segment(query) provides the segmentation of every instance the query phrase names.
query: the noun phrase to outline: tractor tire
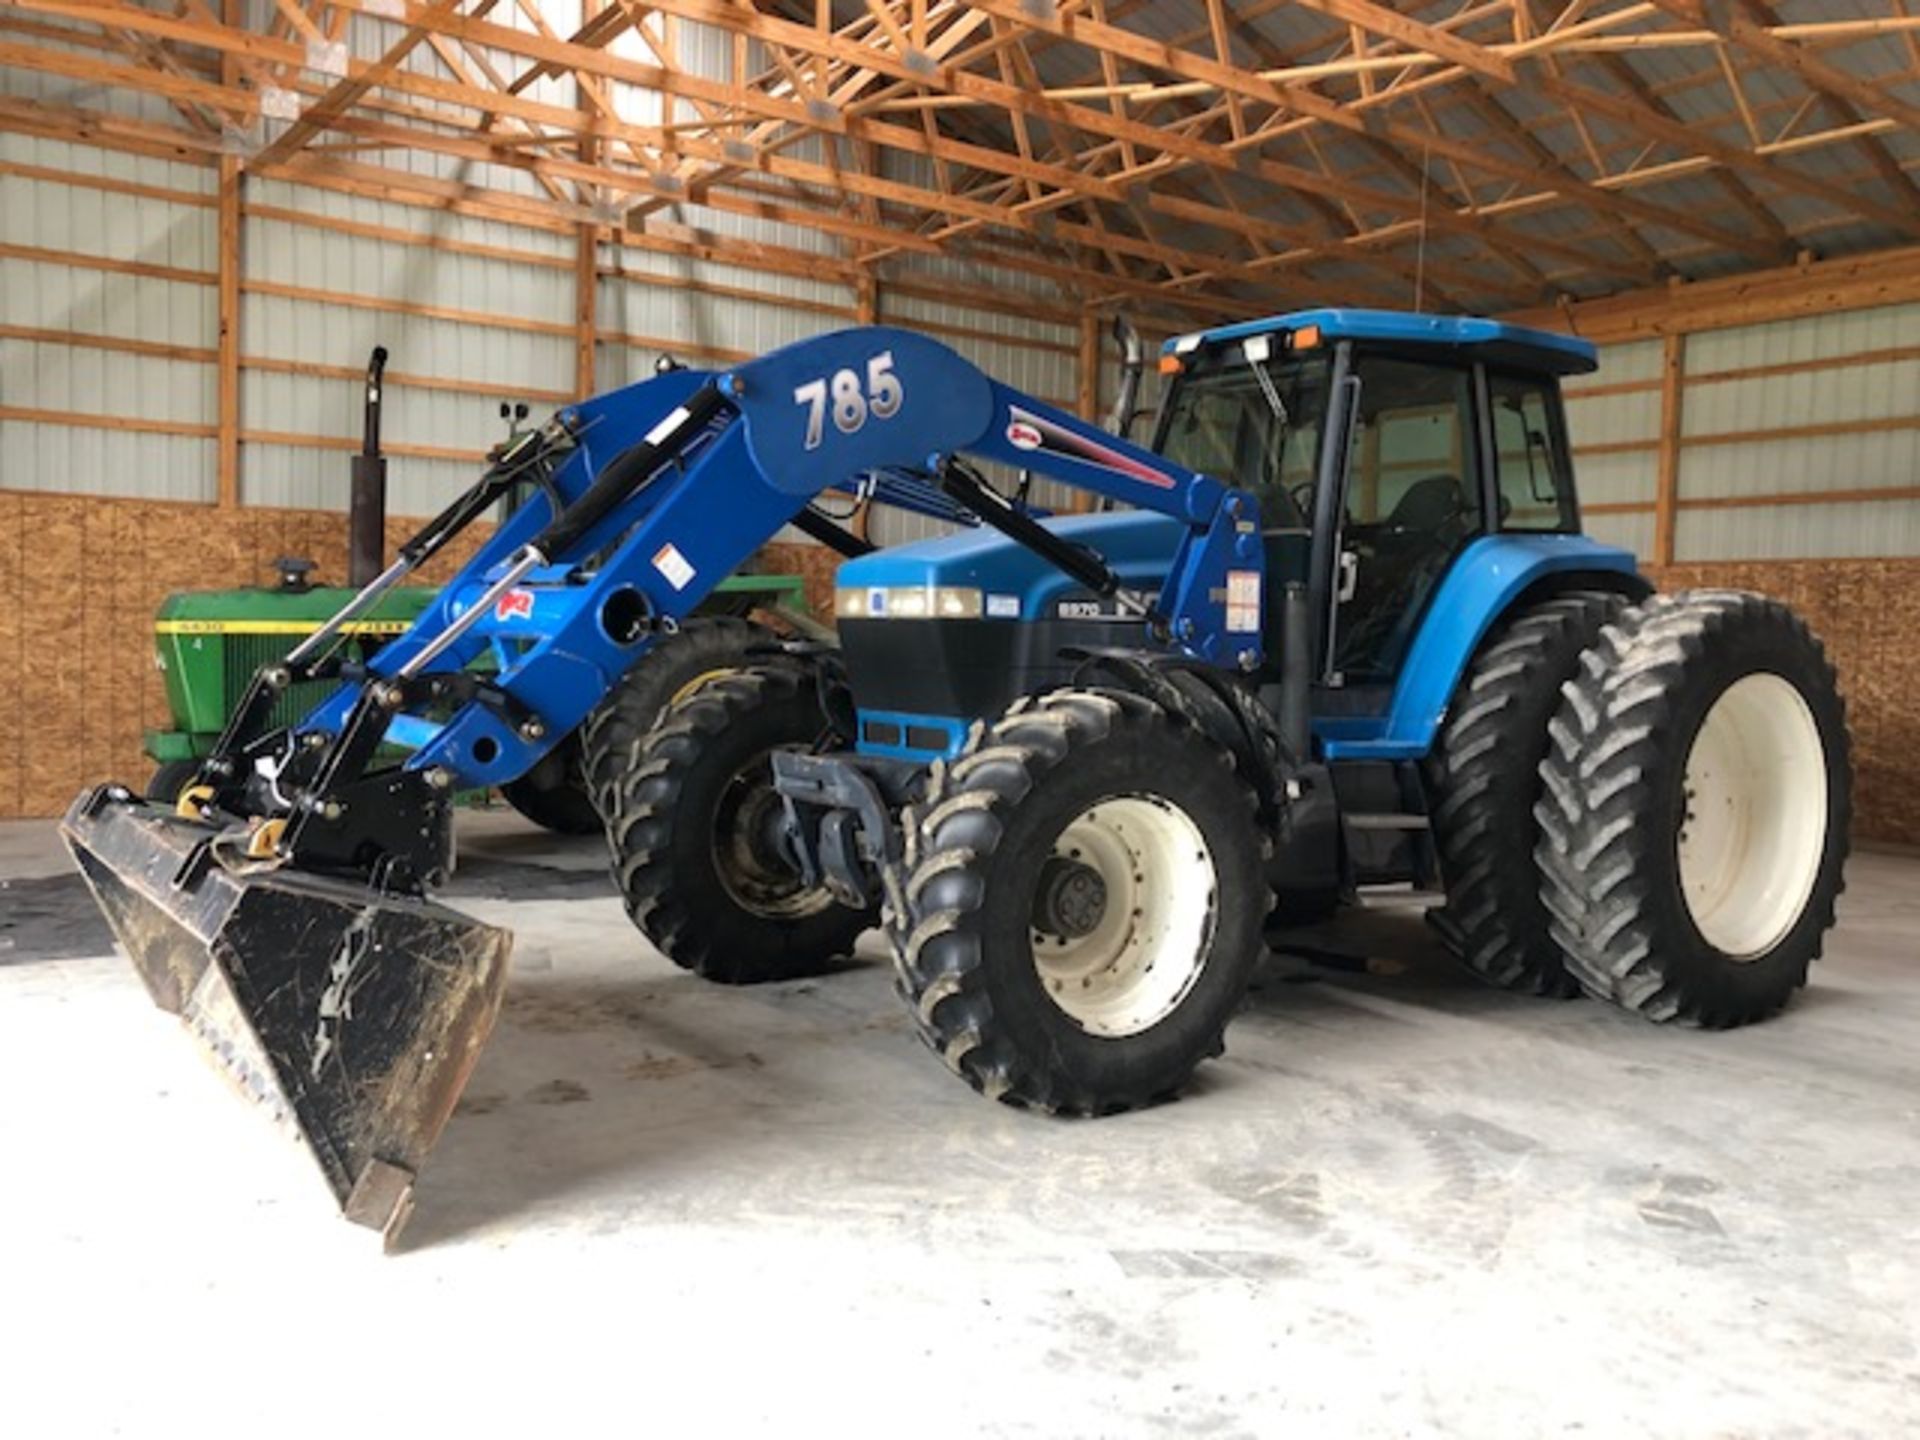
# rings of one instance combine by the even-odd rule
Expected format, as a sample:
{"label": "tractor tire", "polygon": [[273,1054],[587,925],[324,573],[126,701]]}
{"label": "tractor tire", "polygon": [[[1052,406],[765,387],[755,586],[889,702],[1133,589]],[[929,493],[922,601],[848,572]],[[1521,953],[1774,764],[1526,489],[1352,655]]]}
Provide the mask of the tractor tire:
{"label": "tractor tire", "polygon": [[1010,1105],[1078,1115],[1108,1114],[1149,1104],[1177,1093],[1201,1061],[1222,1052],[1224,1029],[1242,999],[1262,946],[1262,923],[1272,900],[1263,873],[1268,844],[1257,829],[1255,797],[1224,748],[1147,698],[1125,691],[1070,689],[1017,701],[996,723],[976,728],[962,756],[930,775],[928,794],[905,813],[905,861],[887,872],[888,917],[900,988],[924,1042],[977,1091]]}
{"label": "tractor tire", "polygon": [[145,787],[144,796],[147,800],[170,807],[177,802],[180,792],[197,778],[201,763],[200,759],[176,759],[162,762],[157,768]]}
{"label": "tractor tire", "polygon": [[501,794],[514,809],[532,822],[558,835],[597,835],[604,827],[588,792],[580,737],[577,731],[567,737],[522,777],[500,786]]}
{"label": "tractor tire", "polygon": [[1450,949],[1469,970],[1498,988],[1537,996],[1569,999],[1581,993],[1550,933],[1550,915],[1542,903],[1534,855],[1540,833],[1533,814],[1543,789],[1538,769],[1549,749],[1548,726],[1560,703],[1560,686],[1574,676],[1581,653],[1596,643],[1602,627],[1626,606],[1624,597],[1604,592],[1567,593],[1520,610],[1485,639],[1462,678],[1424,772],[1433,833],[1446,893],[1445,904],[1431,919]]}
{"label": "tractor tire", "polygon": [[1762,1019],[1780,1010],[1802,985],[1835,917],[1851,818],[1849,741],[1834,672],[1818,640],[1784,604],[1731,590],[1655,596],[1623,614],[1584,657],[1554,719],[1539,808],[1542,896],[1570,971],[1588,992],[1652,1020],[1726,1029]]}
{"label": "tractor tire", "polygon": [[827,728],[812,675],[796,665],[745,668],[702,683],[673,704],[637,746],[635,761],[621,777],[608,832],[616,881],[633,924],[677,966],[722,984],[749,984],[793,979],[819,973],[850,948],[877,917],[839,904],[825,888],[805,888],[776,841],[783,808],[773,788],[769,756],[777,749],[811,747]]}
{"label": "tractor tire", "polygon": [[660,639],[639,659],[581,725],[587,785],[594,805],[608,821],[614,818],[609,808],[619,793],[619,779],[634,767],[636,751],[671,703],[702,681],[746,667],[770,663],[770,657],[753,652],[777,643],[780,635],[759,623],[735,617],[705,617],[689,620],[675,633]]}

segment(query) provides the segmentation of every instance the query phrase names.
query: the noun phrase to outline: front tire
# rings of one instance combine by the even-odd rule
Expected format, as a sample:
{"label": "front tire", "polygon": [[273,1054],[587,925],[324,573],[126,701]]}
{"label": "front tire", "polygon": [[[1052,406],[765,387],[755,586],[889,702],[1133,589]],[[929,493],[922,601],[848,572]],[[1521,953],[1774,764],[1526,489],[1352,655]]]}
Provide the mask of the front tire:
{"label": "front tire", "polygon": [[782,806],[772,784],[770,756],[777,749],[812,747],[827,729],[813,677],[794,665],[743,669],[706,681],[672,704],[637,749],[633,765],[617,778],[613,817],[608,826],[616,881],[634,925],[677,966],[719,983],[746,984],[786,980],[819,973],[850,948],[875,917],[841,905],[823,888],[806,888],[778,845]]}
{"label": "front tire", "polygon": [[991,1099],[1050,1112],[1104,1114],[1149,1104],[1177,1092],[1202,1060],[1220,1053],[1224,1028],[1243,996],[1262,946],[1262,923],[1270,903],[1253,794],[1225,749],[1150,701],[1129,692],[1077,689],[1021,700],[989,728],[976,729],[963,756],[932,774],[928,796],[908,810],[905,865],[888,873],[889,925],[900,985],[924,1041],[964,1080]]}
{"label": "front tire", "polygon": [[1567,688],[1553,725],[1540,806],[1542,894],[1570,970],[1589,992],[1651,1019],[1727,1029],[1777,1013],[1802,985],[1834,919],[1851,818],[1848,736],[1833,669],[1806,625],[1778,601],[1729,590],[1656,596],[1607,627]]}
{"label": "front tire", "polygon": [[781,639],[775,631],[755,621],[729,616],[691,618],[676,632],[656,640],[581,725],[586,783],[592,802],[609,823],[614,820],[621,779],[634,767],[637,752],[669,706],[706,682],[741,669],[773,663],[779,658],[768,654]]}

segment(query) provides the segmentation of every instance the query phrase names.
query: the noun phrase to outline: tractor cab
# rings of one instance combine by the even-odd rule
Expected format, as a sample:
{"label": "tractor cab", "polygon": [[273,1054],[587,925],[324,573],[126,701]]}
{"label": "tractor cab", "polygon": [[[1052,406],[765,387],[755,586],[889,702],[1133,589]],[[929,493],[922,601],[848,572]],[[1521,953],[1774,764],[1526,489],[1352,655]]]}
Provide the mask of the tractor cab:
{"label": "tractor cab", "polygon": [[[1159,454],[1259,496],[1269,595],[1294,580],[1309,588],[1315,627],[1316,710],[1359,716],[1383,714],[1440,582],[1471,545],[1504,535],[1577,535],[1580,526],[1558,379],[1595,368],[1593,347],[1577,340],[1488,321],[1323,309],[1176,337],[1164,347],[1160,368],[1169,381],[1153,445]],[[1273,607],[1267,610],[1266,648],[1271,669],[1280,649]]]}

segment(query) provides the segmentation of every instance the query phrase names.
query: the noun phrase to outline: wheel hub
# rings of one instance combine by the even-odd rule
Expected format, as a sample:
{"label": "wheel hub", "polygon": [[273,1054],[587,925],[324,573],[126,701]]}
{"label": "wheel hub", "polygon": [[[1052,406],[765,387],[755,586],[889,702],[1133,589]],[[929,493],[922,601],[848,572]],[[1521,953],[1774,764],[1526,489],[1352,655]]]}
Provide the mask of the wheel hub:
{"label": "wheel hub", "polygon": [[1098,870],[1078,860],[1055,855],[1044,864],[1035,900],[1033,927],[1037,931],[1069,940],[1082,938],[1098,928],[1105,914],[1107,903],[1107,887]]}
{"label": "wheel hub", "polygon": [[1156,795],[1113,796],[1091,805],[1061,831],[1036,880],[1029,934],[1036,973],[1046,993],[1079,1027],[1093,1035],[1119,1038],[1139,1033],[1167,1018],[1184,1000],[1206,965],[1216,924],[1218,891],[1214,859],[1195,821],[1182,810]]}

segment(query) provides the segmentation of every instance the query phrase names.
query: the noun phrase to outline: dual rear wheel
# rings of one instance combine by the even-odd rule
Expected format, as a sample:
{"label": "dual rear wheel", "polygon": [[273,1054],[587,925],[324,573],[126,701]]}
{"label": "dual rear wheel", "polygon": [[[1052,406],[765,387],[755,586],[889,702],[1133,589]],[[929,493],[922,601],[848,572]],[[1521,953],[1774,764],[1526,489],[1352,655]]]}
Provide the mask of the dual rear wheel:
{"label": "dual rear wheel", "polygon": [[1657,596],[1630,608],[1619,598],[1585,591],[1557,597],[1520,612],[1481,646],[1457,694],[1427,773],[1447,897],[1437,925],[1465,965],[1497,986],[1542,995],[1592,994],[1651,1018],[1725,1028],[1777,1012],[1802,983],[1833,921],[1850,821],[1848,738],[1834,674],[1818,642],[1785,605],[1738,591],[1703,591]]}

